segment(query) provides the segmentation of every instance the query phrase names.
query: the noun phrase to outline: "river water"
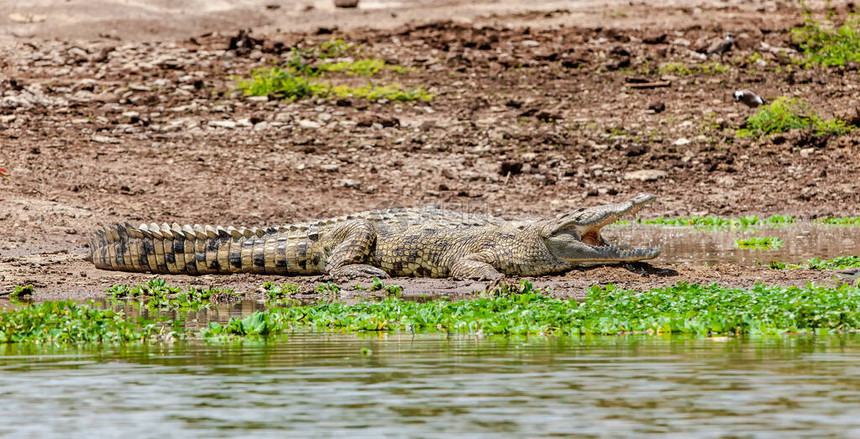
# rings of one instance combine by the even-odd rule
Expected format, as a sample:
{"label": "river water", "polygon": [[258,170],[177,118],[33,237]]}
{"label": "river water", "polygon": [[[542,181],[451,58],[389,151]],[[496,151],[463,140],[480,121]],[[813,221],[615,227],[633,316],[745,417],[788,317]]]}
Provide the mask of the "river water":
{"label": "river water", "polygon": [[[674,227],[632,224],[606,228],[604,233],[609,241],[641,246],[649,243],[661,249],[661,254],[653,263],[696,264],[734,263],[741,265],[751,265],[761,262],[780,261],[788,263],[798,263],[815,257],[823,259],[860,254],[860,227],[828,225],[806,222],[800,222],[780,227],[753,227],[715,230],[678,226]],[[781,239],[784,243],[782,247],[775,249],[736,248],[735,239],[747,239],[753,237],[772,237]]]}
{"label": "river water", "polygon": [[521,338],[492,338],[386,334],[365,336],[300,333],[273,340],[223,344],[192,342],[169,345],[66,347],[0,344],[0,437],[152,437],[465,437],[488,438],[573,436],[580,437],[860,437],[860,334],[821,336],[788,336],[749,339],[624,336],[585,338],[543,337]]}

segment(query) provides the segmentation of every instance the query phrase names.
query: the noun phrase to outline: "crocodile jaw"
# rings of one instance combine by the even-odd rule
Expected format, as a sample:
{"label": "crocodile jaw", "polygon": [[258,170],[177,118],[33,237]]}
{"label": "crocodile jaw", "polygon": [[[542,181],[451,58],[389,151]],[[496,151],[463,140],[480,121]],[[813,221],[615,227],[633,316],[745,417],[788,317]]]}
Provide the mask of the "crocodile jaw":
{"label": "crocodile jaw", "polygon": [[604,226],[611,224],[626,216],[634,215],[657,198],[652,194],[640,193],[630,200],[620,203],[581,209],[549,221],[544,227],[544,240],[551,253],[558,258],[573,265],[631,262],[652,259],[660,255],[660,249],[655,247],[634,248],[624,245],[612,245],[601,236],[600,231]]}

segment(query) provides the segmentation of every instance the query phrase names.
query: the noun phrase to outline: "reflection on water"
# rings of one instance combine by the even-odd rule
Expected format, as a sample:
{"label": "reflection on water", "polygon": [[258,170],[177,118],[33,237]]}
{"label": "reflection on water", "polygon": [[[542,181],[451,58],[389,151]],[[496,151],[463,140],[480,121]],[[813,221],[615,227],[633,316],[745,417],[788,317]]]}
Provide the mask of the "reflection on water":
{"label": "reflection on water", "polygon": [[[277,436],[324,437],[506,437],[668,435],[672,437],[860,437],[860,334],[820,337],[788,336],[749,340],[640,337],[573,338],[539,337],[522,339],[398,335],[364,336],[297,334],[283,339],[230,345],[193,343],[170,346],[123,346],[92,348],[0,344],[0,434],[29,437],[88,436],[160,437],[187,434],[193,437]],[[373,351],[369,356],[360,354],[363,347]]]}
{"label": "reflection on water", "polygon": [[[727,262],[751,265],[759,261],[766,263],[775,260],[791,263],[801,262],[815,257],[827,259],[839,256],[856,255],[860,254],[860,227],[830,226],[806,222],[801,222],[782,227],[773,227],[746,229],[734,229],[707,231],[690,227],[676,227],[641,225],[635,224],[604,229],[605,236],[612,242],[620,242],[637,246],[650,243],[661,248],[662,253],[654,262],[661,263],[723,263]],[[778,237],[784,241],[783,247],[775,250],[747,249],[735,249],[735,239],[742,239],[752,237]]]}

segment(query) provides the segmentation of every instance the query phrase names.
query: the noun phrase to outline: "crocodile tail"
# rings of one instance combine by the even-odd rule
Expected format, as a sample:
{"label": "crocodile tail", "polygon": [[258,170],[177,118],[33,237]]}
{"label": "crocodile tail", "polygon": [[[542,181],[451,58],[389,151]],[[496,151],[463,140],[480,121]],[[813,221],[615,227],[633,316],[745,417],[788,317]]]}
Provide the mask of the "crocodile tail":
{"label": "crocodile tail", "polygon": [[97,268],[112,270],[172,274],[258,273],[287,274],[286,257],[280,257],[284,252],[278,249],[278,229],[215,227],[208,225],[181,226],[175,223],[171,225],[142,224],[138,228],[126,223],[106,227],[98,231],[90,239],[90,258]]}

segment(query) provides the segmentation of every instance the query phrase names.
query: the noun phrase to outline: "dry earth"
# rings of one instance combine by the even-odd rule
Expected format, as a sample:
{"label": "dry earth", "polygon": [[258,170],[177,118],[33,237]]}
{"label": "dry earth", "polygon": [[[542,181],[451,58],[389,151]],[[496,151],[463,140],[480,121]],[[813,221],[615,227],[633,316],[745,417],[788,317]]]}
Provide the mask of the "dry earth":
{"label": "dry earth", "polygon": [[[751,87],[767,98],[798,95],[823,115],[858,122],[858,66],[788,72],[789,57],[796,55],[788,33],[803,20],[796,6],[780,2],[660,2],[658,6],[624,2],[549,2],[536,6],[516,1],[368,3],[356,10],[334,10],[328,2],[240,2],[229,8],[215,1],[176,10],[155,1],[144,6],[106,1],[88,15],[92,3],[65,2],[41,9],[0,6],[0,167],[10,170],[10,178],[0,179],[0,292],[28,282],[36,286],[37,298],[100,297],[109,284],[142,282],[155,276],[100,271],[85,262],[87,235],[102,225],[120,221],[267,225],[338,215],[383,206],[418,206],[432,203],[507,216],[547,216],[580,206],[614,202],[644,190],[660,195],[660,202],[645,216],[789,214],[805,218],[860,214],[858,132],[827,139],[792,133],[759,140],[734,136],[752,110],[732,101],[734,90]],[[424,87],[436,96],[429,102],[407,103],[312,99],[295,102],[246,98],[235,90],[235,76],[284,60],[291,47],[312,47],[335,37],[356,44],[361,54],[410,68],[403,74],[388,72],[380,80]],[[577,270],[567,276],[539,279],[537,285],[552,285],[559,295],[578,295],[589,285],[613,282],[627,287],[644,288],[686,281],[748,286],[757,281],[788,284],[831,280],[831,273],[783,272],[736,266],[631,266]],[[736,48],[724,57],[728,72],[683,76],[661,75],[656,69],[667,61],[694,65],[721,60],[705,58],[694,50],[729,31],[736,35]],[[266,280],[285,283],[286,277],[234,276],[168,277],[173,284],[217,286],[252,292]],[[402,279],[407,294],[460,294],[483,287],[471,282]],[[243,26],[255,29],[239,48],[230,46]],[[850,13],[851,3],[836,6],[837,17]],[[637,89],[640,80],[669,86]]]}

